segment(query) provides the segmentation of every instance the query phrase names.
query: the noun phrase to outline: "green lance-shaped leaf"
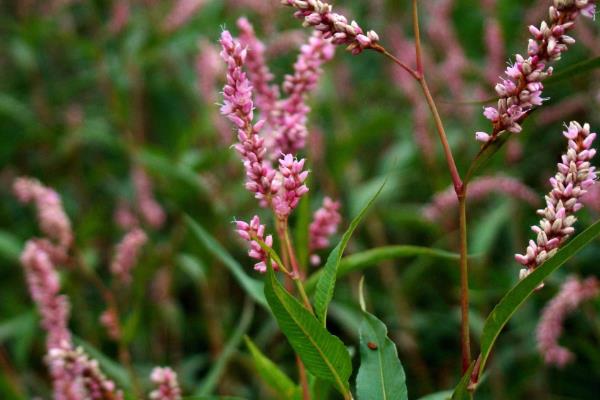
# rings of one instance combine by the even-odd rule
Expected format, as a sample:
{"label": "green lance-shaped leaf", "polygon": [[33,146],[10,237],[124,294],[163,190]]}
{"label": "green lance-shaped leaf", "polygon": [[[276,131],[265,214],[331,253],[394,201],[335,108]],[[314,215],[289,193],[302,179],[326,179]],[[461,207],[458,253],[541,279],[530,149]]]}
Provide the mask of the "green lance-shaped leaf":
{"label": "green lance-shaped leaf", "polygon": [[[578,235],[557,252],[556,255],[537,268],[529,275],[514,286],[500,301],[491,312],[485,322],[481,339],[481,351],[475,367],[470,368],[454,391],[452,399],[464,399],[468,398],[467,386],[477,384],[484,370],[485,365],[497,338],[502,330],[509,320],[547,277],[575,255],[600,234],[600,221],[598,221]],[[473,379],[469,379],[472,375]]]}
{"label": "green lance-shaped leaf", "polygon": [[259,348],[254,344],[250,338],[246,336],[244,339],[252,357],[256,370],[261,377],[270,388],[277,394],[277,398],[284,400],[291,400],[300,399],[301,392],[299,386],[294,383],[280,368],[261,352]]}
{"label": "green lance-shaped leaf", "polygon": [[388,338],[386,325],[373,315],[367,312],[362,291],[363,280],[360,282],[360,301],[363,314],[363,320],[359,328],[361,364],[358,372],[356,385],[358,400],[404,400],[408,399],[405,374],[397,352],[396,346],[393,341]]}
{"label": "green lance-shaped leaf", "polygon": [[228,268],[238,282],[247,293],[259,304],[266,308],[268,308],[263,292],[263,283],[248,276],[241,265],[201,226],[190,217],[186,215],[185,220],[195,237],[204,245],[205,249],[222,262],[226,268]]}
{"label": "green lance-shaped leaf", "polygon": [[357,216],[353,219],[338,245],[331,251],[323,268],[319,280],[316,285],[316,290],[314,299],[315,307],[315,313],[318,319],[325,325],[326,321],[327,308],[333,296],[339,266],[345,249],[352,235],[369,208],[381,192],[387,181],[387,177],[375,193],[374,193],[363,207]]}
{"label": "green lance-shaped leaf", "polygon": [[296,299],[285,290],[277,279],[269,264],[265,285],[265,295],[268,303],[277,321],[280,328],[306,367],[315,377],[332,382],[339,391],[347,398],[351,398],[348,381],[352,371],[350,356],[342,341],[328,332],[314,316]]}

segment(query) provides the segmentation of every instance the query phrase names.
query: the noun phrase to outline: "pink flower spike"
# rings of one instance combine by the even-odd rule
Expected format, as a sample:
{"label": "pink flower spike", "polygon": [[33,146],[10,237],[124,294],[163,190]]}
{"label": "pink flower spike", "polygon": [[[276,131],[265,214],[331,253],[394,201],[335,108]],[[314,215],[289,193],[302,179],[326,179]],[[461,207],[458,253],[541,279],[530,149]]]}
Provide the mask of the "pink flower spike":
{"label": "pink flower spike", "polygon": [[578,308],[581,303],[589,299],[592,299],[600,295],[600,285],[595,277],[590,277],[582,281],[571,275],[562,285],[558,294],[545,306],[536,330],[537,346],[547,365],[554,365],[561,368],[573,361],[574,357],[573,353],[559,344],[559,339],[563,330],[563,323],[566,317]]}
{"label": "pink flower spike", "polygon": [[[563,134],[568,139],[568,150],[561,158],[562,162],[558,164],[558,173],[549,180],[552,187],[551,191],[546,197],[546,208],[536,211],[542,218],[538,227],[531,228],[537,233],[536,243],[531,240],[524,257],[517,255],[517,262],[524,266],[529,273],[550,258],[555,255],[559,248],[574,232],[573,226],[577,219],[573,214],[583,207],[580,199],[595,182],[596,178],[595,166],[591,166],[590,162],[594,155],[591,147],[595,134],[590,132],[590,126],[586,123],[582,127],[579,123],[572,121]],[[588,140],[591,136],[593,140]]]}
{"label": "pink flower spike", "polygon": [[15,180],[13,186],[14,193],[19,201],[25,204],[33,202],[36,206],[38,223],[42,232],[57,243],[59,252],[66,252],[72,243],[73,239],[73,235],[70,222],[63,208],[60,196],[52,189],[41,184],[38,180],[29,178],[22,177]]}
{"label": "pink flower spike", "polygon": [[315,251],[329,247],[331,237],[337,232],[341,220],[341,216],[339,212],[340,208],[340,203],[328,197],[324,197],[322,206],[313,215],[313,219],[309,227],[309,250],[312,254],[310,259],[312,265],[317,265],[320,263],[320,259],[318,255],[314,254]]}
{"label": "pink flower spike", "polygon": [[[254,269],[264,274],[267,270],[267,266],[266,263],[268,255],[259,244],[258,240],[262,240],[268,247],[272,247],[273,239],[271,235],[265,236],[265,225],[261,225],[259,216],[254,216],[249,224],[243,221],[236,221],[236,231],[240,237],[249,243],[250,248],[247,254],[252,258],[260,261],[254,265]],[[272,265],[273,269],[277,270],[277,264],[272,260]]]}
{"label": "pink flower spike", "polygon": [[596,1],[592,0],[563,1],[555,0],[549,10],[550,23],[543,21],[539,27],[530,26],[529,31],[533,37],[529,41],[526,57],[516,54],[515,59],[515,64],[508,67],[504,76],[495,88],[499,98],[495,113],[488,107],[483,114],[493,123],[492,139],[506,131],[516,133],[521,132],[521,124],[532,109],[542,104],[545,99],[542,96],[543,86],[542,81],[552,74],[552,67],[547,66],[550,62],[559,60],[561,56],[575,40],[566,34],[569,30],[573,29],[578,15],[593,17]]}
{"label": "pink flower spike", "polygon": [[131,271],[135,266],[137,262],[141,248],[147,241],[147,237],[144,231],[138,228],[134,228],[124,236],[120,243],[117,245],[115,255],[110,267],[112,274],[120,280],[123,284],[128,285],[131,281]]}
{"label": "pink flower spike", "polygon": [[304,20],[304,26],[312,26],[318,31],[322,32],[325,39],[332,38],[332,43],[336,45],[348,45],[347,49],[354,55],[359,54],[366,49],[372,48],[379,42],[379,37],[376,32],[372,31],[365,32],[355,21],[349,23],[346,17],[332,12],[333,7],[329,4],[320,0],[281,0],[282,4],[297,9],[294,15],[299,19]]}
{"label": "pink flower spike", "polygon": [[151,392],[149,396],[151,400],[181,400],[181,390],[177,379],[177,375],[170,367],[155,367],[152,371],[150,377],[151,381],[158,387]]}

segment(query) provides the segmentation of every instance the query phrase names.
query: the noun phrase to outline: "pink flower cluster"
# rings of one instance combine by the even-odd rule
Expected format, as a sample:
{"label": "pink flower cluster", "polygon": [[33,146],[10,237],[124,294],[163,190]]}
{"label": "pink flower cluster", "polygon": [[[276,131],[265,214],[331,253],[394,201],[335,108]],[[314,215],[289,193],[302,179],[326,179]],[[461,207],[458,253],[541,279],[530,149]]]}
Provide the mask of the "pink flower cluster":
{"label": "pink flower cluster", "polygon": [[275,142],[275,151],[283,153],[295,153],[305,147],[308,132],[306,127],[307,117],[310,109],[305,100],[307,94],[314,90],[322,73],[321,65],[334,57],[335,49],[331,42],[323,37],[319,32],[315,32],[310,38],[307,44],[301,45],[300,54],[294,66],[294,75],[286,75],[283,88],[288,97],[278,103],[275,112],[276,125]]}
{"label": "pink flower cluster", "polygon": [[279,171],[281,175],[281,188],[277,194],[273,199],[273,204],[276,215],[282,219],[286,219],[297,206],[302,196],[310,190],[304,183],[310,172],[303,170],[305,161],[304,159],[297,161],[291,154],[287,154],[279,160]]}
{"label": "pink flower cluster", "polygon": [[136,193],[137,204],[140,214],[147,224],[156,229],[160,228],[164,224],[166,217],[165,212],[160,204],[156,200],[154,197],[152,185],[150,179],[145,170],[138,166],[133,168],[132,173],[132,178]]}
{"label": "pink flower cluster", "polygon": [[13,186],[14,192],[19,201],[25,204],[32,202],[36,204],[38,220],[40,228],[45,235],[56,242],[60,250],[66,252],[72,243],[73,239],[73,235],[70,222],[64,211],[60,197],[54,190],[45,186],[35,179],[22,177],[16,179]]}
{"label": "pink flower cluster", "polygon": [[247,56],[247,49],[242,47],[240,43],[234,40],[228,31],[223,31],[220,41],[223,49],[221,55],[227,64],[227,82],[223,90],[224,102],[220,111],[237,127],[239,143],[234,146],[241,156],[246,170],[247,179],[246,188],[255,194],[256,198],[260,200],[262,206],[267,206],[270,202],[271,198],[277,191],[275,180],[276,172],[265,158],[266,150],[264,139],[259,136],[260,129],[264,125],[264,121],[260,121],[253,126],[253,113],[252,86],[242,68]]}
{"label": "pink flower cluster", "polygon": [[187,23],[207,2],[206,0],[178,0],[173,7],[163,22],[163,29],[168,32],[172,32],[175,31]]}
{"label": "pink flower cluster", "polygon": [[590,277],[582,281],[571,275],[563,284],[559,292],[546,306],[543,311],[536,330],[537,343],[538,349],[542,355],[546,364],[554,365],[558,367],[563,367],[574,359],[573,353],[567,349],[561,346],[558,342],[563,330],[563,321],[568,315],[577,309],[582,302],[597,297],[600,293],[600,284],[595,277]]}
{"label": "pink flower cluster", "polygon": [[573,214],[584,206],[579,200],[595,182],[596,176],[595,169],[590,162],[597,151],[591,147],[596,135],[595,133],[591,133],[589,124],[582,125],[572,121],[563,134],[568,140],[568,149],[558,166],[558,172],[550,181],[552,189],[546,197],[547,208],[537,211],[542,218],[538,226],[533,226],[532,230],[537,234],[537,241],[530,240],[525,254],[516,254],[515,258],[524,268],[519,272],[522,279],[556,253],[561,245],[572,235],[575,230],[573,226],[577,219]]}
{"label": "pink flower cluster", "polygon": [[97,361],[91,358],[80,348],[61,347],[50,349],[47,356],[47,361],[50,366],[50,369],[55,382],[61,382],[66,391],[55,393],[54,399],[59,400],[79,400],[83,399],[98,400],[123,400],[124,396],[120,390],[118,390],[114,382],[108,379],[100,369]]}
{"label": "pink flower cluster", "polygon": [[[479,200],[492,193],[501,193],[513,198],[524,201],[534,206],[539,205],[539,200],[537,194],[530,188],[515,178],[504,176],[489,176],[475,179],[469,185],[469,200]],[[435,195],[431,203],[424,207],[423,214],[427,219],[434,221],[438,220],[449,214],[449,210],[456,207],[458,203],[453,186]]]}
{"label": "pink flower cluster", "polygon": [[151,373],[150,378],[153,383],[157,385],[157,388],[151,392],[149,396],[151,400],[181,400],[181,390],[177,379],[177,375],[170,367],[155,367]]}
{"label": "pink flower cluster", "polygon": [[350,22],[343,16],[336,13],[332,12],[333,7],[329,4],[320,0],[281,0],[282,4],[297,9],[294,15],[299,19],[303,20],[305,26],[312,26],[317,30],[322,32],[325,39],[331,38],[332,43],[336,45],[348,45],[348,50],[355,54],[360,54],[363,50],[374,47],[380,39],[377,33],[371,30],[366,33],[363,30],[355,21]]}
{"label": "pink flower cluster", "polygon": [[476,132],[476,139],[483,142],[491,141],[498,135],[505,131],[517,133],[522,129],[520,123],[535,106],[541,105],[544,100],[542,96],[543,85],[542,81],[548,76],[552,74],[552,67],[546,67],[549,62],[560,59],[561,55],[576,40],[565,34],[574,27],[576,17],[580,14],[590,17],[594,17],[595,9],[595,0],[574,0],[570,1],[554,0],[554,5],[549,8],[550,23],[542,22],[539,28],[532,25],[529,30],[533,38],[529,40],[527,57],[517,54],[515,63],[506,69],[506,76],[496,85],[495,90],[500,97],[497,107],[485,107],[484,112],[485,117],[493,123],[493,130],[491,135],[485,132]]}
{"label": "pink flower cluster", "polygon": [[318,255],[314,254],[315,251],[326,248],[329,246],[331,236],[335,234],[341,221],[341,216],[339,212],[340,207],[340,203],[328,197],[325,197],[322,205],[313,215],[313,219],[309,227],[309,250],[311,254],[310,260],[312,265],[317,265],[320,263],[320,259]]}
{"label": "pink flower cluster", "polygon": [[[249,224],[243,221],[236,221],[236,228],[237,232],[241,238],[249,242],[250,248],[248,255],[252,258],[260,261],[254,265],[254,269],[262,273],[266,273],[267,267],[266,263],[268,256],[267,252],[260,246],[258,240],[262,241],[267,247],[272,247],[273,243],[272,235],[267,235],[265,238],[265,225],[261,225],[259,216],[254,216]],[[276,263],[272,260],[272,266],[275,270],[277,267]]]}
{"label": "pink flower cluster", "polygon": [[144,231],[138,228],[134,228],[124,236],[120,243],[117,245],[116,252],[110,267],[112,274],[118,278],[123,284],[129,284],[131,281],[131,271],[137,262],[141,248],[147,242],[147,236]]}

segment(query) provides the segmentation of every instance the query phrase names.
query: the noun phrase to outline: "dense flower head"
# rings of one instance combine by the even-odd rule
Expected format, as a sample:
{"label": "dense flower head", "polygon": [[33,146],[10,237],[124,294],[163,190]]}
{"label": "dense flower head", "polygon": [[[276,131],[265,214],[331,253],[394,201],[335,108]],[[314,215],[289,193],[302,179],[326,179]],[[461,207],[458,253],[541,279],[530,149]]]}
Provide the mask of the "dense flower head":
{"label": "dense flower head", "polygon": [[329,247],[331,236],[335,234],[341,221],[341,216],[339,212],[340,208],[340,203],[328,197],[325,197],[322,205],[313,215],[313,219],[309,227],[309,249],[311,253],[311,264],[316,265],[321,261],[318,255],[314,254],[315,251]]}
{"label": "dense flower head", "polygon": [[298,18],[303,20],[305,26],[312,26],[317,30],[323,33],[325,39],[331,38],[332,43],[336,45],[348,45],[348,49],[354,54],[359,54],[364,50],[373,47],[379,40],[377,33],[371,30],[366,32],[354,21],[348,22],[347,18],[339,14],[332,12],[333,6],[321,0],[281,0],[282,4],[297,9],[294,15]]}
{"label": "dense flower head", "polygon": [[577,309],[582,302],[597,297],[600,293],[600,284],[595,277],[590,277],[584,280],[580,280],[574,276],[570,276],[562,285],[558,294],[545,306],[536,330],[537,346],[544,359],[547,364],[563,367],[575,358],[572,352],[558,343],[563,330],[563,323],[565,318],[571,313]]}
{"label": "dense flower head", "polygon": [[54,398],[57,400],[79,400],[83,399],[96,400],[123,400],[123,394],[116,386],[114,382],[107,378],[100,369],[97,361],[89,357],[80,347],[76,348],[66,347],[63,346],[50,349],[47,355],[46,360],[49,366],[55,385],[55,394]]}
{"label": "dense flower head", "polygon": [[147,241],[147,236],[144,231],[138,228],[134,228],[126,234],[118,245],[117,244],[115,255],[111,264],[111,273],[115,276],[124,284],[129,284],[131,281],[131,272],[137,262],[141,248]]}
{"label": "dense flower head", "polygon": [[265,121],[260,121],[253,126],[253,114],[252,85],[242,69],[247,56],[247,49],[234,39],[228,31],[223,31],[220,42],[222,46],[221,56],[227,64],[227,82],[223,90],[224,101],[220,111],[237,127],[239,143],[235,147],[242,159],[246,172],[247,179],[246,188],[255,194],[256,198],[260,200],[263,207],[269,205],[271,196],[277,192],[278,188],[275,180],[276,172],[265,158],[266,149],[263,138],[258,135]]}
{"label": "dense flower head", "polygon": [[595,14],[595,0],[554,0],[554,5],[549,8],[549,23],[543,21],[539,27],[533,26],[528,27],[532,37],[529,41],[527,56],[516,55],[515,62],[506,69],[505,75],[496,86],[495,89],[499,97],[497,107],[486,107],[483,115],[493,123],[493,130],[491,135],[485,132],[476,132],[476,139],[483,142],[487,142],[505,131],[516,133],[521,131],[521,122],[534,107],[541,105],[544,100],[542,96],[543,86],[542,81],[552,73],[552,68],[548,64],[561,58],[562,53],[567,50],[569,45],[575,43],[575,39],[565,34],[574,27],[576,18],[580,14],[591,17]]}
{"label": "dense flower head", "polygon": [[24,177],[16,179],[13,186],[14,192],[19,201],[25,204],[32,202],[36,205],[38,221],[42,232],[49,238],[55,241],[61,249],[67,251],[73,240],[73,235],[70,222],[63,208],[60,196],[52,189],[41,184],[38,180]]}
{"label": "dense flower head", "polygon": [[151,400],[181,400],[181,390],[177,379],[177,375],[170,367],[157,367],[152,370],[150,377],[151,381],[158,387],[151,392],[149,396]]}
{"label": "dense flower head", "polygon": [[298,58],[294,65],[294,74],[286,75],[283,88],[288,97],[278,102],[277,107],[273,112],[275,123],[274,151],[284,153],[295,153],[305,147],[308,132],[306,127],[307,119],[310,108],[306,103],[306,95],[314,90],[322,73],[322,65],[333,58],[335,49],[330,40],[324,38],[320,32],[315,32],[309,39],[308,43],[301,46]]}
{"label": "dense flower head", "polygon": [[285,219],[291,214],[292,210],[296,208],[302,196],[310,190],[304,183],[310,171],[303,171],[305,159],[297,160],[290,154],[285,154],[279,161],[279,170],[281,182],[281,187],[278,193],[273,199],[273,204],[276,215],[280,218]]}
{"label": "dense flower head", "polygon": [[582,126],[576,122],[571,122],[563,133],[568,141],[568,148],[558,165],[558,173],[550,179],[552,189],[546,197],[546,208],[537,211],[542,218],[539,224],[531,228],[537,235],[536,241],[531,240],[525,254],[516,254],[515,259],[524,267],[520,273],[521,278],[526,276],[537,267],[553,256],[561,245],[573,234],[575,230],[573,226],[577,219],[573,214],[583,207],[580,199],[595,182],[596,176],[595,168],[589,163],[597,151],[591,147],[597,134],[590,132],[590,127],[587,123]]}
{"label": "dense flower head", "polygon": [[[260,245],[258,240],[262,241],[267,247],[272,247],[273,243],[272,235],[267,235],[265,238],[265,225],[261,225],[259,216],[254,216],[249,223],[242,221],[236,221],[236,230],[241,238],[249,242],[250,248],[248,252],[248,256],[260,261],[255,264],[254,269],[262,273],[265,273],[267,269],[266,263],[268,258],[268,254]],[[277,267],[276,263],[272,260],[272,266],[275,270]]]}

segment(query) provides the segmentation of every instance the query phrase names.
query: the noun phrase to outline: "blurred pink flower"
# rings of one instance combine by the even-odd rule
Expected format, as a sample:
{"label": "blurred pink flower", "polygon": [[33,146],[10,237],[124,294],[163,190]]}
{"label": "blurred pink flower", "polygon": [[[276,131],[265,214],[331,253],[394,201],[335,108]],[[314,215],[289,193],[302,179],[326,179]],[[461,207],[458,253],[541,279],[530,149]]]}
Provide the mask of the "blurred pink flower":
{"label": "blurred pink flower", "polygon": [[177,1],[169,13],[163,21],[163,29],[168,32],[172,32],[177,30],[189,21],[207,2],[207,0],[177,0]]}
{"label": "blurred pink flower", "polygon": [[126,234],[116,248],[115,254],[110,267],[112,274],[124,284],[129,284],[131,281],[131,272],[138,260],[139,254],[143,245],[147,242],[147,237],[144,231],[138,228],[135,228]]}
{"label": "blurred pink flower", "polygon": [[177,375],[170,367],[155,367],[152,371],[150,377],[151,381],[157,386],[156,389],[151,392],[149,396],[151,400],[181,400],[181,390],[177,379]]}
{"label": "blurred pink flower", "polygon": [[543,357],[546,364],[553,365],[561,368],[573,361],[574,357],[573,353],[559,344],[559,339],[563,331],[563,322],[568,315],[577,309],[582,302],[597,297],[600,293],[600,285],[598,281],[595,277],[590,277],[582,281],[574,276],[569,276],[560,289],[559,293],[545,306],[536,330],[537,343],[538,349]]}
{"label": "blurred pink flower", "polygon": [[13,186],[14,192],[19,201],[25,204],[32,202],[35,203],[37,210],[38,222],[43,233],[51,239],[57,242],[60,248],[65,251],[69,248],[73,240],[73,235],[70,222],[63,208],[60,197],[54,190],[43,185],[36,179],[22,177],[15,180]]}
{"label": "blurred pink flower", "polygon": [[[534,206],[539,205],[539,200],[537,194],[530,188],[515,178],[503,176],[490,176],[474,179],[469,185],[469,190],[468,197],[469,201],[479,200],[492,193],[501,193],[506,195],[526,202]],[[450,210],[457,207],[458,203],[453,186],[447,189],[436,194],[431,202],[423,208],[423,215],[428,219],[434,221],[438,220],[447,215],[452,215]]]}
{"label": "blurred pink flower", "polygon": [[595,168],[589,163],[597,151],[591,147],[597,134],[590,132],[589,124],[581,125],[573,120],[563,133],[568,142],[567,152],[562,156],[562,162],[558,164],[558,172],[550,181],[552,189],[546,197],[547,208],[536,211],[542,218],[539,224],[531,228],[537,236],[536,241],[530,240],[525,254],[516,254],[515,259],[524,267],[520,272],[521,279],[527,276],[536,268],[555,255],[559,248],[575,231],[573,226],[577,219],[573,214],[583,207],[580,198],[594,185],[596,177]]}
{"label": "blurred pink flower", "polygon": [[315,251],[329,247],[331,236],[335,234],[341,221],[341,216],[339,212],[340,207],[340,203],[328,197],[325,197],[322,205],[313,215],[313,219],[309,227],[309,251],[311,254],[311,264],[316,265],[320,264],[320,259],[318,255],[314,254]]}
{"label": "blurred pink flower", "polygon": [[164,224],[166,217],[165,213],[162,207],[155,199],[151,181],[145,170],[138,166],[137,166],[132,169],[132,178],[135,189],[138,210],[145,222],[152,227],[156,229],[160,228]]}

